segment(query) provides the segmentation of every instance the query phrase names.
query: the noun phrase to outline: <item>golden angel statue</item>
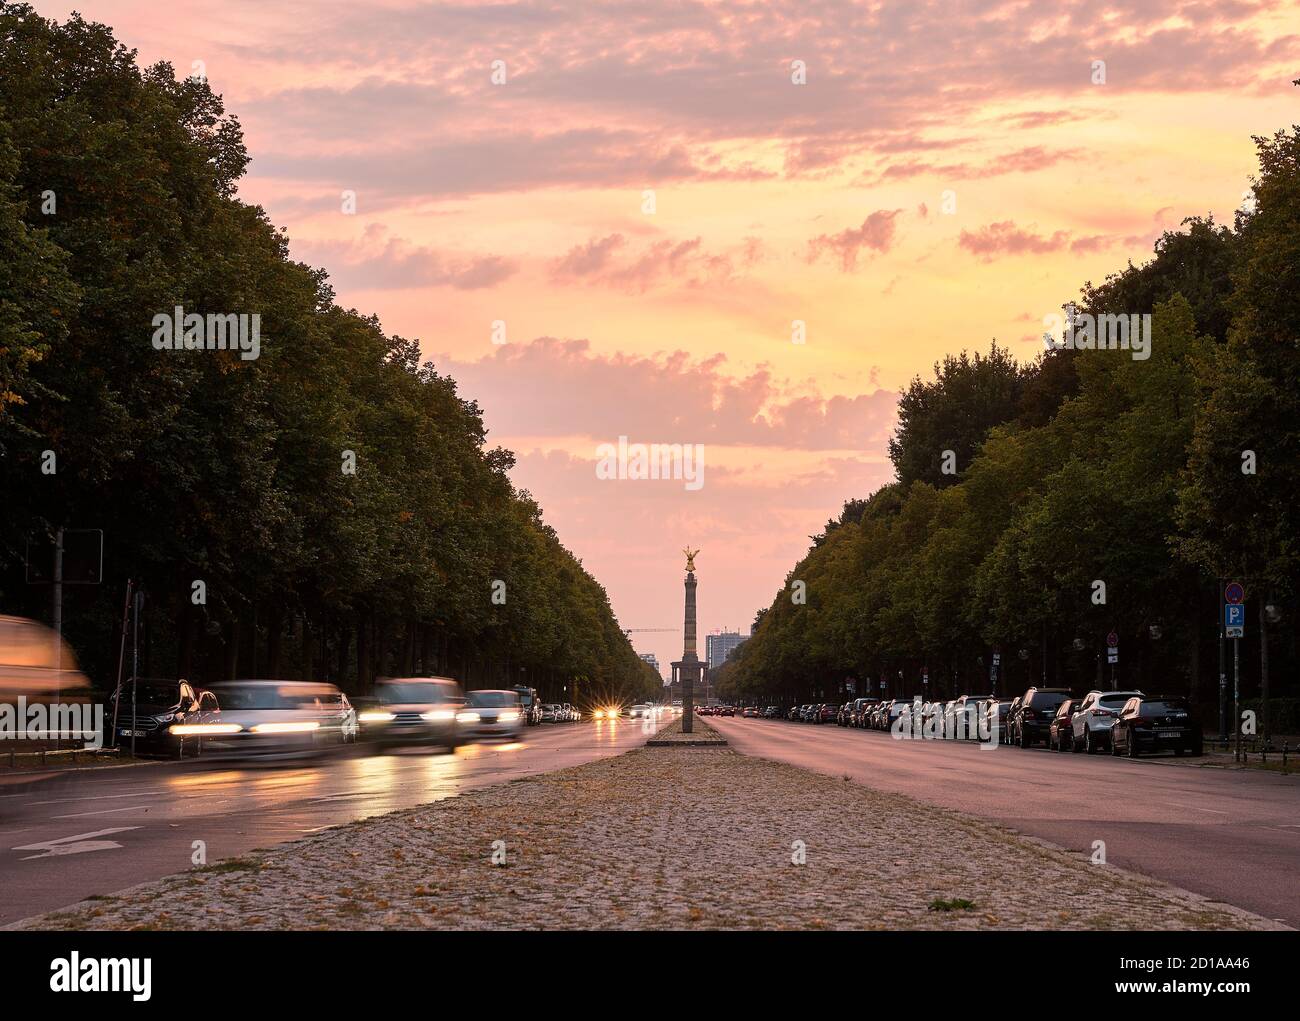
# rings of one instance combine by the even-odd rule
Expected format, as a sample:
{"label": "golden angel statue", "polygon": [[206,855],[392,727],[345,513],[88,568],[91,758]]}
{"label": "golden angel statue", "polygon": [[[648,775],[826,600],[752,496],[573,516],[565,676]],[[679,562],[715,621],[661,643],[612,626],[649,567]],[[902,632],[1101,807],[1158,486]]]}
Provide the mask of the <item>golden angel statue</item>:
{"label": "golden angel statue", "polygon": [[695,567],[694,562],[694,558],[700,552],[698,549],[692,550],[688,547],[683,550],[683,552],[686,556],[686,570],[689,572],[693,572]]}

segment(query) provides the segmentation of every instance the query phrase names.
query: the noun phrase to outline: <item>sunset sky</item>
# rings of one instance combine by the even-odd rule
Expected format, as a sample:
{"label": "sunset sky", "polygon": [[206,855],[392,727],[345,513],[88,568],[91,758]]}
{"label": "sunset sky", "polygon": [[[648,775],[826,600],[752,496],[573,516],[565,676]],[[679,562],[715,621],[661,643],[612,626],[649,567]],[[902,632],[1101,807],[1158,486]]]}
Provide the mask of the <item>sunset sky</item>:
{"label": "sunset sky", "polygon": [[[482,406],[492,442],[516,451],[515,482],[533,493],[563,540],[606,587],[624,627],[681,627],[683,545],[699,546],[701,630],[747,628],[828,516],[892,478],[886,451],[898,390],[947,352],[1001,342],[1024,360],[1040,351],[1041,321],[1089,281],[1146,257],[1160,231],[1195,213],[1230,222],[1255,166],[1251,137],[1300,121],[1293,79],[1300,75],[1300,6],[1284,2],[980,3],[410,3],[85,0],[74,8],[107,25],[146,62],[170,60],[180,77],[202,69],[242,123],[253,162],[239,192],[287,230],[295,257],[327,269],[343,305],[379,315],[387,331],[420,338],[426,355]],[[705,486],[692,493],[681,482],[597,480],[596,447],[624,435],[631,441],[705,444]],[[665,664],[681,654],[680,632],[632,637]],[[63,21],[74,7],[37,3],[39,13]],[[792,343],[792,321],[806,322],[806,343]],[[492,343],[492,322],[505,321],[506,344]],[[796,60],[806,66],[806,85],[792,82]],[[343,192],[355,192],[355,214],[343,212]],[[504,61],[505,83],[493,83],[494,61]]]}

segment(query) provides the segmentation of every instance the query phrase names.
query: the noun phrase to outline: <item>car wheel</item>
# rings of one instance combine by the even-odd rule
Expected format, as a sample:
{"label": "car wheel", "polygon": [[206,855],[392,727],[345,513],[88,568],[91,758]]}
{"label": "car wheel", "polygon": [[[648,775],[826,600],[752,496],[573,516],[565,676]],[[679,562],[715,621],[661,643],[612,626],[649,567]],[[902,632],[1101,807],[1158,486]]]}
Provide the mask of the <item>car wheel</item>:
{"label": "car wheel", "polygon": [[1190,754],[1198,757],[1203,755],[1203,743],[1199,741],[1191,745]]}
{"label": "car wheel", "polygon": [[1184,749],[1180,747],[1174,750],[1176,757],[1182,757],[1184,753]]}
{"label": "car wheel", "polygon": [[1112,730],[1110,745],[1110,754],[1114,757],[1119,755],[1119,745],[1115,738],[1114,732]]}
{"label": "car wheel", "polygon": [[1085,736],[1084,740],[1085,750],[1086,754],[1095,754],[1097,748],[1092,736],[1092,732],[1091,728],[1085,728]]}
{"label": "car wheel", "polygon": [[1071,732],[1070,738],[1071,744],[1071,749],[1072,753],[1079,753],[1083,751],[1083,743]]}
{"label": "car wheel", "polygon": [[1134,741],[1130,733],[1127,751],[1130,758],[1138,758],[1140,753],[1135,740]]}
{"label": "car wheel", "polygon": [[1019,746],[1023,749],[1027,749],[1031,746],[1026,733],[1021,726],[1019,734]]}

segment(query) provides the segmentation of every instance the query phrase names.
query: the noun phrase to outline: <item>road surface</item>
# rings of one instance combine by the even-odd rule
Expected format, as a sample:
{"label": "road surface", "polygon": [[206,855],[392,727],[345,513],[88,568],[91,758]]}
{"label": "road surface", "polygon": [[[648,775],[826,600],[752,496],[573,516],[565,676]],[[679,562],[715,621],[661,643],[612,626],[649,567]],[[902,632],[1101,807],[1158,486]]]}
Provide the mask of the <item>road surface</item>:
{"label": "road surface", "polygon": [[204,841],[208,863],[301,837],[324,828],[449,797],[466,790],[624,752],[643,743],[649,734],[640,722],[587,722],[530,727],[519,743],[470,745],[451,755],[407,748],[372,755],[367,745],[313,760],[274,764],[163,762],[62,772],[40,782],[16,787],[12,773],[0,792],[0,927],[99,894],[105,894],[193,867],[194,841]]}
{"label": "road surface", "polygon": [[708,721],[741,753],[794,764],[989,819],[1073,850],[1091,853],[1094,841],[1104,841],[1107,861],[1300,928],[1300,776],[1194,766],[1169,757],[1131,759],[999,746],[987,751],[964,741],[896,740],[886,733],[775,720],[712,718]]}

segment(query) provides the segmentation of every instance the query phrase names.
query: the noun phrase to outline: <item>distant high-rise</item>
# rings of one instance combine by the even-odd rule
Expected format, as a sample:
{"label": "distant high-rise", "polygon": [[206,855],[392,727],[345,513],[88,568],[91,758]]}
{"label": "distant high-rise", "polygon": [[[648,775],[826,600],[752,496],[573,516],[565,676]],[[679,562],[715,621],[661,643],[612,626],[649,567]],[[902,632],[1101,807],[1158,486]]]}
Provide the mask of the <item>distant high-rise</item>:
{"label": "distant high-rise", "polygon": [[648,653],[639,653],[639,658],[643,661],[647,663],[662,677],[659,662],[655,653],[652,652]]}
{"label": "distant high-rise", "polygon": [[728,631],[724,628],[720,633],[706,635],[706,660],[710,670],[715,670],[721,666],[732,653],[737,648],[745,642],[749,636],[742,634],[738,631]]}

